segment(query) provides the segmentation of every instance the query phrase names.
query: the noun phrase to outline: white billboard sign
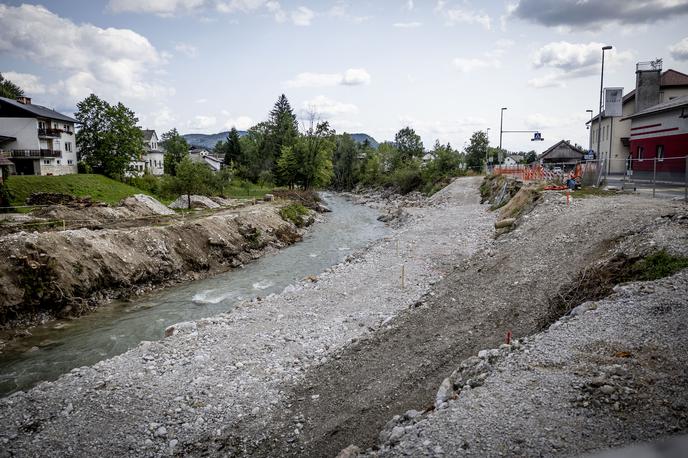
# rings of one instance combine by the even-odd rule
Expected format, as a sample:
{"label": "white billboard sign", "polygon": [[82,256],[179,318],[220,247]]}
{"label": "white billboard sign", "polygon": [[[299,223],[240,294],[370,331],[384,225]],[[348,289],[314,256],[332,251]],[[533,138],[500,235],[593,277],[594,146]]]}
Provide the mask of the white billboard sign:
{"label": "white billboard sign", "polygon": [[604,116],[611,117],[615,117],[622,116],[623,87],[614,87],[612,88],[605,88],[604,91]]}

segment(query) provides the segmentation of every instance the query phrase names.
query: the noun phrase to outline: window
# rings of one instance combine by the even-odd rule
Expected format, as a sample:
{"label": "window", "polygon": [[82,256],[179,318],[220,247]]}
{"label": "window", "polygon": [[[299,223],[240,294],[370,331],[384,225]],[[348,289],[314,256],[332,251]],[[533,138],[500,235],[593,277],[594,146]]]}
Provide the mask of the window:
{"label": "window", "polygon": [[53,150],[58,151],[60,150],[60,141],[58,140],[54,140],[53,143]]}
{"label": "window", "polygon": [[69,165],[73,165],[73,160],[69,159],[67,161],[68,166]]}
{"label": "window", "polygon": [[70,142],[65,142],[65,151],[68,152],[72,152],[72,143]]}
{"label": "window", "polygon": [[46,127],[46,125],[44,121],[39,121],[38,124],[39,129],[45,129]]}
{"label": "window", "polygon": [[48,165],[52,164],[51,163],[51,160],[49,159],[44,159],[43,162],[43,164]]}
{"label": "window", "polygon": [[56,161],[57,165],[60,165],[61,164],[61,160],[57,159]]}
{"label": "window", "polygon": [[656,148],[656,157],[658,161],[663,161],[664,159],[664,146],[662,145],[657,145]]}
{"label": "window", "polygon": [[638,146],[637,148],[637,152],[638,160],[641,161],[643,160],[644,148],[643,146]]}

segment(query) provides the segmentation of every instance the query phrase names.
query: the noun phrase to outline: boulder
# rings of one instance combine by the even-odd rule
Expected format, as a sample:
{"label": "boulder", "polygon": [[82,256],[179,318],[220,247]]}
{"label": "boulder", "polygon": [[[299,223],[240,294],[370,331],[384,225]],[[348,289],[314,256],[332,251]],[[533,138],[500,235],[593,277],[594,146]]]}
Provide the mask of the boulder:
{"label": "boulder", "polygon": [[[220,208],[221,206],[208,197],[204,196],[194,195],[189,196],[183,195],[178,198],[173,202],[169,206],[169,208],[176,209],[201,208],[212,208],[210,209]],[[191,204],[189,207],[189,199]]]}

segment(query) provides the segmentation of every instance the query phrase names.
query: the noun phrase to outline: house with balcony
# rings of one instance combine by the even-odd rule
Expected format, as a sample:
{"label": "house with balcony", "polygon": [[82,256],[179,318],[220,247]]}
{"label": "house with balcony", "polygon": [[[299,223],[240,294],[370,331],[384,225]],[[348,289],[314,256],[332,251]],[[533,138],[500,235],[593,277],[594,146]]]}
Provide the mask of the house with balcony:
{"label": "house with balcony", "polygon": [[15,173],[21,175],[60,175],[77,173],[77,160],[75,134],[75,127],[76,120],[44,106],[33,104],[29,97],[21,97],[16,100],[0,97],[0,155],[10,160],[13,164]]}

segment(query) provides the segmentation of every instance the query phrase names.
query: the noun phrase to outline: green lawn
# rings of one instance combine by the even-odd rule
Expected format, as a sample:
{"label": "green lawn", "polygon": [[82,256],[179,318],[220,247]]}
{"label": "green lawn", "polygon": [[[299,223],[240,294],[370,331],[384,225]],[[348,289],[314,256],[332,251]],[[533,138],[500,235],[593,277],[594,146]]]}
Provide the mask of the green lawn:
{"label": "green lawn", "polygon": [[7,181],[8,189],[11,194],[13,205],[25,205],[26,198],[33,192],[44,192],[70,194],[79,197],[89,196],[95,200],[114,205],[124,198],[136,194],[147,194],[139,189],[101,175],[91,174],[73,174],[60,176],[11,176]]}

